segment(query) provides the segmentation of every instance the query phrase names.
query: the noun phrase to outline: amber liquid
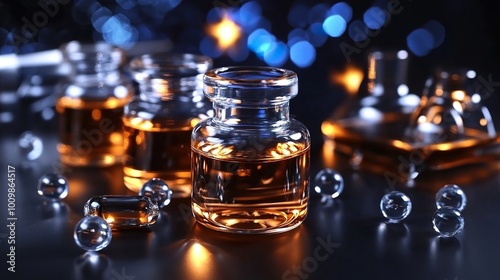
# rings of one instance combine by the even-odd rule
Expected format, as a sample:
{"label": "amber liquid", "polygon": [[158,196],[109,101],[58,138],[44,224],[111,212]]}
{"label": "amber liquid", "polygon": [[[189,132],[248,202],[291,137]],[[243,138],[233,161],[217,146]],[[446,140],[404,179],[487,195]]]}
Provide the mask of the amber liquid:
{"label": "amber liquid", "polygon": [[192,156],[193,178],[192,210],[198,222],[210,228],[221,231],[240,233],[277,233],[293,229],[302,223],[307,213],[309,174],[309,146],[282,158],[250,161],[221,159],[203,153],[193,148]]}
{"label": "amber liquid", "polygon": [[145,182],[152,178],[161,178],[167,183],[173,192],[173,197],[189,197],[191,193],[191,169],[190,152],[191,126],[177,129],[153,127],[150,121],[135,118],[124,118],[125,143],[124,178],[125,185],[130,189],[137,192]]}
{"label": "amber liquid", "polygon": [[406,132],[408,121],[408,115],[393,114],[385,116],[382,122],[372,123],[357,119],[345,120],[338,122],[328,120],[323,122],[322,129],[325,136],[334,141],[334,146],[336,151],[348,156],[362,165],[374,171],[379,171],[383,173],[388,171],[404,173],[400,170],[406,168],[413,163],[419,172],[437,170],[443,170],[469,164],[479,163],[498,157],[498,151],[492,147],[498,144],[497,139],[489,137],[485,132],[466,128],[463,134],[453,133],[453,131],[435,137],[435,141],[424,143],[413,143],[409,141]]}
{"label": "amber liquid", "polygon": [[120,163],[123,156],[123,127],[121,119],[123,114],[123,109],[128,99],[119,99],[112,97],[105,100],[88,100],[66,97],[61,97],[56,104],[56,109],[58,116],[59,143],[57,148],[60,155],[60,159],[63,164],[74,166],[81,166],[92,165],[105,166]]}

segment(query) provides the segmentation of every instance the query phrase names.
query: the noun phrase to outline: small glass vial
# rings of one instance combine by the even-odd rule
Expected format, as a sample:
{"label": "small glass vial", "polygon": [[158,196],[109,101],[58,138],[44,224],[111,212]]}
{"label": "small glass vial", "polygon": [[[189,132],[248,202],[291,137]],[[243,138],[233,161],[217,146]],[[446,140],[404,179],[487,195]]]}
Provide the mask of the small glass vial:
{"label": "small glass vial", "polygon": [[109,224],[112,229],[118,229],[139,228],[148,227],[156,223],[159,215],[159,206],[148,197],[144,196],[127,196],[105,195],[90,198],[86,203],[84,207],[84,216],[98,216],[104,219]]}
{"label": "small glass vial", "polygon": [[300,225],[306,217],[309,192],[310,137],[306,127],[301,123],[289,117],[289,100],[298,94],[298,80],[295,73],[284,69],[261,67],[225,67],[208,71],[204,77],[204,93],[212,101],[215,112],[214,117],[201,121],[193,130],[191,143],[192,155],[192,211],[197,221],[208,228],[231,233],[276,233],[288,231]]}
{"label": "small glass vial", "polygon": [[71,42],[61,47],[64,58],[72,71],[68,78],[69,82],[56,102],[56,109],[58,116],[59,143],[57,147],[61,162],[66,165],[77,166],[97,165],[101,166],[112,165],[121,162],[123,157],[123,126],[121,121],[124,105],[129,101],[133,94],[133,89],[130,82],[122,76],[120,68],[126,58],[124,51],[118,48],[105,43],[89,44],[81,44],[77,42]]}
{"label": "small glass vial", "polygon": [[210,103],[203,95],[202,88],[202,76],[212,65],[212,60],[208,57],[189,54],[167,54],[144,55],[133,59],[129,65],[134,78],[139,83],[139,94],[125,106],[123,121],[125,129],[125,142],[126,156],[124,162],[124,181],[126,186],[137,193],[147,181],[153,178],[159,178],[165,181],[172,189],[172,198],[189,197],[191,190],[190,150],[190,138],[193,127],[202,119],[213,113]]}

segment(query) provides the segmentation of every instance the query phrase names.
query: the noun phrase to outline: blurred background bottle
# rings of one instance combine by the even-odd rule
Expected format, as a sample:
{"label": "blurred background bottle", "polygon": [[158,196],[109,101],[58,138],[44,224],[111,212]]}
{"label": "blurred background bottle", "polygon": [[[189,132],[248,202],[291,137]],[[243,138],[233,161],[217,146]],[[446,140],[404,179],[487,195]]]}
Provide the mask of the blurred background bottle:
{"label": "blurred background bottle", "polygon": [[125,143],[126,155],[124,163],[124,181],[126,186],[137,193],[145,182],[152,178],[161,178],[167,183],[173,192],[173,197],[189,197],[191,192],[191,173],[190,150],[191,133],[192,129],[200,120],[213,115],[212,105],[203,95],[202,75],[212,67],[212,61],[209,57],[189,54],[164,54],[142,55],[131,60],[130,69],[135,80],[139,85],[139,94],[126,105],[123,120],[125,128]]}
{"label": "blurred background bottle", "polygon": [[57,148],[60,155],[60,160],[63,164],[75,166],[97,165],[102,166],[120,163],[123,158],[123,127],[121,119],[123,112],[124,105],[129,101],[133,94],[131,83],[122,75],[121,68],[126,58],[125,52],[121,49],[104,43],[88,44],[83,44],[73,41],[62,46],[61,50],[66,63],[70,66],[71,70],[68,81],[56,103],[56,109],[58,118],[59,143]]}

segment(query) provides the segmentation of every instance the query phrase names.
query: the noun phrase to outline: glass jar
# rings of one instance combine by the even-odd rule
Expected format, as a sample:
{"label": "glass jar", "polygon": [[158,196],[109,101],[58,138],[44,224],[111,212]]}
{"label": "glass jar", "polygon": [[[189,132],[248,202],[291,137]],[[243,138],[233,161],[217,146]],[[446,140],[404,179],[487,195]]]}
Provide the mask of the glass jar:
{"label": "glass jar", "polygon": [[404,50],[397,51],[376,51],[368,54],[368,65],[364,80],[357,94],[349,96],[336,110],[333,114],[322,123],[321,129],[325,139],[325,147],[333,147],[338,154],[346,156],[353,168],[363,167],[369,170],[385,172],[386,166],[398,166],[399,155],[404,151],[400,144],[405,138],[405,131],[409,124],[410,116],[419,104],[420,98],[409,90],[407,83],[407,77],[409,60],[408,53]]}
{"label": "glass jar", "polygon": [[56,103],[56,108],[58,119],[59,143],[57,147],[61,162],[66,165],[77,166],[96,165],[103,166],[116,164],[121,162],[123,157],[123,127],[121,119],[123,112],[124,105],[129,101],[133,94],[132,84],[121,74],[121,68],[126,58],[125,52],[121,49],[104,43],[88,44],[83,44],[73,41],[62,46],[61,48],[65,61],[71,69],[71,73],[68,78],[68,82]]}
{"label": "glass jar", "polygon": [[301,123],[289,117],[289,100],[298,94],[298,80],[295,73],[284,69],[261,67],[225,67],[208,71],[204,77],[204,93],[213,103],[215,111],[214,117],[201,121],[193,130],[191,141],[192,157],[192,211],[197,221],[208,228],[226,232],[239,233],[276,233],[290,230],[301,224],[307,214],[310,156],[310,136],[306,127]]}
{"label": "glass jar", "polygon": [[138,56],[130,61],[130,70],[139,85],[139,94],[126,105],[123,120],[125,131],[125,142],[126,156],[124,162],[124,181],[126,186],[135,192],[139,191],[145,182],[153,178],[161,178],[167,183],[173,192],[172,197],[189,197],[191,192],[190,138],[193,127],[202,119],[213,113],[210,103],[203,95],[202,88],[202,76],[212,65],[212,61],[209,57],[189,54],[162,54]]}

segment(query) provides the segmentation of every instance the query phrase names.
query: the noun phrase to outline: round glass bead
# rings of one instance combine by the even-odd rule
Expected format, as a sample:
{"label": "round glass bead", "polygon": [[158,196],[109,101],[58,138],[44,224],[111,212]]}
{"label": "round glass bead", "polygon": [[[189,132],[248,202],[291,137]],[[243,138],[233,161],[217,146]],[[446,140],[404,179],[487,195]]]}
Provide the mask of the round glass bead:
{"label": "round glass bead", "polygon": [[44,175],[39,179],[38,184],[38,194],[47,198],[54,200],[59,200],[64,198],[68,195],[69,185],[66,178],[57,174],[49,173]]}
{"label": "round glass bead", "polygon": [[463,218],[458,210],[454,208],[445,206],[444,207],[437,209],[432,218],[433,226],[434,230],[442,237],[453,237],[463,229],[465,223]]}
{"label": "round glass bead", "polygon": [[460,187],[456,185],[452,184],[447,184],[437,192],[435,198],[436,202],[436,206],[438,209],[444,207],[449,207],[454,208],[459,211],[461,211],[465,208],[467,201],[466,195]]}
{"label": "round glass bead", "polygon": [[170,203],[172,195],[172,191],[169,187],[166,182],[158,178],[152,178],[144,184],[139,193],[139,195],[149,197],[153,202],[157,203],[160,208],[167,205]]}
{"label": "round glass bead", "polygon": [[74,232],[74,239],[76,244],[83,249],[87,251],[98,251],[103,249],[108,246],[111,241],[112,237],[112,232],[110,227],[106,221],[103,218],[95,216],[87,216],[80,220],[75,227]]}
{"label": "round glass bead", "polygon": [[25,159],[30,160],[34,160],[38,159],[41,155],[43,151],[43,144],[42,139],[30,132],[31,131],[27,131],[23,133],[19,136],[18,142],[18,146],[19,144],[21,154]]}
{"label": "round glass bead", "polygon": [[315,177],[314,184],[314,189],[316,193],[320,194],[324,197],[329,199],[333,199],[337,197],[342,193],[344,186],[344,182],[343,178],[337,171],[327,168],[318,172]]}
{"label": "round glass bead", "polygon": [[389,219],[389,222],[398,222],[406,218],[410,213],[412,208],[412,204],[410,198],[403,193],[398,191],[391,191],[383,196],[380,202],[380,209],[385,218]]}

